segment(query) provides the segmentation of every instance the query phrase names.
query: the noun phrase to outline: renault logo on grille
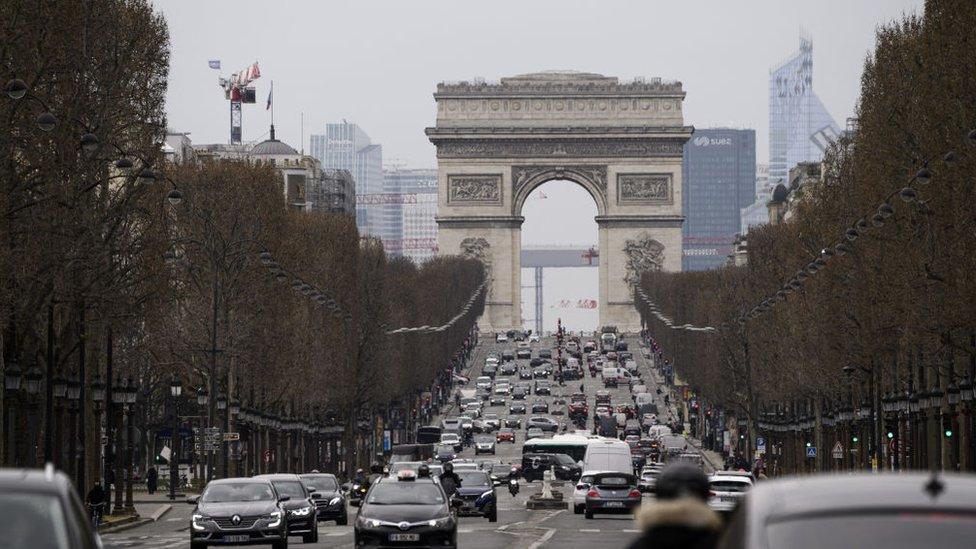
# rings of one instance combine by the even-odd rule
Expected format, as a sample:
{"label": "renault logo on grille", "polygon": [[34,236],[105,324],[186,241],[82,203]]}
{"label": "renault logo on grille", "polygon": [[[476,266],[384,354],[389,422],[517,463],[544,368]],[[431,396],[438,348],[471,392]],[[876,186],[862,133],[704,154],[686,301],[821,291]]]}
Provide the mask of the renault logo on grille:
{"label": "renault logo on grille", "polygon": [[236,525],[240,525],[242,518],[238,515],[233,515],[231,519],[232,524]]}
{"label": "renault logo on grille", "polygon": [[405,530],[409,529],[410,525],[408,522],[400,522],[398,525],[398,526],[401,530]]}

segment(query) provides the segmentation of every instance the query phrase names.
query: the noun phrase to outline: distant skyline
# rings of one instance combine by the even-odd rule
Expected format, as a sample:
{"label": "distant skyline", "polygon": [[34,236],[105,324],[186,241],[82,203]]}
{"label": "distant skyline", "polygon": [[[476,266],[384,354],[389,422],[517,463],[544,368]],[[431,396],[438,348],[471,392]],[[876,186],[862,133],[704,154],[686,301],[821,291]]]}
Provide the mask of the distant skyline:
{"label": "distant skyline", "polygon": [[[589,1],[573,0],[495,1],[489,9],[445,0],[417,2],[362,0],[355,2],[323,2],[306,0],[272,3],[250,0],[194,2],[179,0],[156,0],[156,9],[166,16],[171,36],[171,64],[167,109],[170,129],[188,132],[195,143],[227,142],[229,109],[216,80],[258,61],[263,76],[256,83],[258,104],[243,106],[244,141],[266,139],[271,117],[264,104],[273,79],[277,138],[308,151],[309,134],[323,132],[326,123],[345,119],[358,124],[385,148],[385,159],[416,167],[435,167],[434,150],[422,131],[435,123],[432,94],[439,81],[501,77],[547,69],[576,69],[629,79],[638,76],[653,76],[682,81],[688,94],[684,106],[685,122],[693,126],[753,128],[757,130],[757,162],[768,160],[768,71],[796,50],[801,25],[814,41],[814,85],[830,114],[840,123],[854,112],[864,59],[873,47],[875,28],[911,11],[921,11],[923,0],[755,0],[736,2],[705,0],[693,3],[611,0]],[[220,59],[221,70],[209,69],[209,59]],[[304,140],[300,128],[304,111]]]}

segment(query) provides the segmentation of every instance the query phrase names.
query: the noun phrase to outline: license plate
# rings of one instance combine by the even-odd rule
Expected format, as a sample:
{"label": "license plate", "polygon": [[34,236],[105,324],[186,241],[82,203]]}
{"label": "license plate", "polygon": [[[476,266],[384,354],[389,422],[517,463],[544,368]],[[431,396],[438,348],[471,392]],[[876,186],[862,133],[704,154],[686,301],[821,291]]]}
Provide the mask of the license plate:
{"label": "license plate", "polygon": [[738,497],[737,499],[735,496],[721,496],[719,501],[726,502],[737,502]]}
{"label": "license plate", "polygon": [[419,534],[401,533],[391,533],[389,536],[389,540],[395,542],[400,542],[419,541]]}
{"label": "license plate", "polygon": [[604,507],[622,507],[625,505],[621,502],[606,502]]}
{"label": "license plate", "polygon": [[226,542],[232,543],[239,542],[245,542],[250,540],[250,535],[225,535],[222,539]]}

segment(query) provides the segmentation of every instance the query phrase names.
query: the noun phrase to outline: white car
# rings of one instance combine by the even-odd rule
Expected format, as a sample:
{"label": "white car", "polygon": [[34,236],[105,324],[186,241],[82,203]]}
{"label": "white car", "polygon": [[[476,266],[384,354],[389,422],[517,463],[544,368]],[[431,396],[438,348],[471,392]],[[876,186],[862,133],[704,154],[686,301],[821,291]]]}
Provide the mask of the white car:
{"label": "white car", "polygon": [[487,376],[479,376],[476,381],[476,388],[490,390],[492,385],[492,379]]}
{"label": "white car", "polygon": [[500,383],[496,385],[494,390],[494,394],[499,395],[510,395],[510,385]]}
{"label": "white car", "polygon": [[746,474],[738,474],[726,472],[713,473],[709,478],[710,494],[708,504],[715,512],[732,512],[746,493],[753,485],[752,479]]}
{"label": "white car", "polygon": [[529,342],[532,343],[537,343],[541,341],[540,336],[536,334],[533,334],[529,336]]}
{"label": "white car", "polygon": [[502,333],[498,333],[497,335],[496,333],[496,341],[497,343],[508,342],[508,338],[506,334]]}
{"label": "white car", "polygon": [[530,349],[530,346],[528,342],[523,341],[519,341],[517,344],[517,349]]}
{"label": "white car", "polygon": [[595,474],[609,471],[588,470],[583,472],[577,481],[572,496],[572,504],[574,514],[582,514],[584,510],[585,506],[586,495],[590,488],[590,484]]}

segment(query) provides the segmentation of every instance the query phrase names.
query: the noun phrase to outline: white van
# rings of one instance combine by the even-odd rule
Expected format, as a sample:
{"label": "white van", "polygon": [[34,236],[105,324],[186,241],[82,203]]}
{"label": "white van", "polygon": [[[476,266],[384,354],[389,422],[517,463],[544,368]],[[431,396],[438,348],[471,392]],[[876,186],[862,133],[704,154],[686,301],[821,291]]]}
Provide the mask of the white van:
{"label": "white van", "polygon": [[664,436],[668,436],[672,435],[672,431],[670,427],[665,425],[653,425],[648,428],[648,436],[652,438],[658,438]]}
{"label": "white van", "polygon": [[619,383],[629,383],[632,377],[632,375],[626,369],[618,367],[604,367],[602,370],[602,375],[603,379],[616,378]]}
{"label": "white van", "polygon": [[629,444],[616,439],[601,438],[592,441],[588,444],[582,467],[582,471],[595,471],[633,473],[633,466]]}

